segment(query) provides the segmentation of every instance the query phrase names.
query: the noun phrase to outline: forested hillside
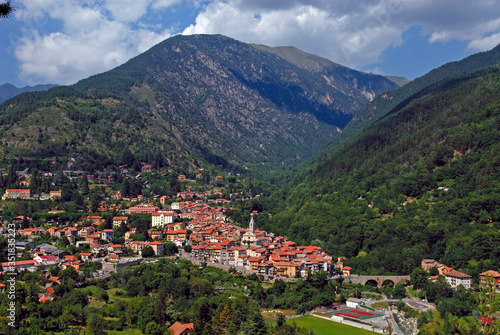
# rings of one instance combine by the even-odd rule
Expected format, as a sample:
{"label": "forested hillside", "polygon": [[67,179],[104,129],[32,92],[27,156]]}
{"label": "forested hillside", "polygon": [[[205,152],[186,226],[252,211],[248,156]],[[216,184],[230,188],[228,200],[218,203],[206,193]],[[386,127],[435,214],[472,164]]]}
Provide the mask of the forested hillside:
{"label": "forested hillside", "polygon": [[28,93],[16,96],[7,103],[0,106],[0,139],[5,157],[23,157],[28,161],[38,161],[56,157],[63,162],[70,158],[71,163],[90,171],[110,165],[124,164],[130,167],[136,165],[140,166],[140,162],[149,162],[155,169],[171,165],[185,166],[194,165],[194,160],[189,155],[188,150],[179,143],[172,140],[169,131],[134,107],[107,93],[99,94],[99,92],[83,93],[71,87],[60,86],[46,92]]}
{"label": "forested hillside", "polygon": [[500,265],[500,235],[498,231],[500,224],[500,167],[500,70],[495,66],[468,75],[439,82],[429,87],[371,126],[360,135],[333,153],[313,164],[303,172],[295,176],[286,192],[277,192],[275,201],[282,198],[271,220],[260,220],[264,229],[280,233],[299,243],[311,242],[322,246],[334,256],[346,256],[350,265],[356,269],[356,273],[384,273],[407,274],[420,264],[421,258],[434,258],[457,269],[466,268],[472,275]]}
{"label": "forested hillside", "polygon": [[379,96],[369,103],[358,113],[354,117],[346,128],[346,131],[341,138],[352,133],[356,133],[366,126],[385,116],[393,110],[397,110],[401,109],[403,105],[415,98],[414,94],[419,94],[425,88],[443,80],[453,77],[467,75],[482,68],[493,66],[500,64],[500,45],[491,50],[475,54],[456,62],[451,62],[443,65],[399,88]]}

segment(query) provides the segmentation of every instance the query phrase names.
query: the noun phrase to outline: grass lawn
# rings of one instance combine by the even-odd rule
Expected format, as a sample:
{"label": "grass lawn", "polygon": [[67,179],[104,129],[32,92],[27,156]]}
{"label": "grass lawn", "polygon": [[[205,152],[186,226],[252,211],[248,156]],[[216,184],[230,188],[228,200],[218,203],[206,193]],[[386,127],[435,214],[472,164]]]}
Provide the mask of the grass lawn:
{"label": "grass lawn", "polygon": [[297,326],[306,328],[315,331],[316,335],[334,335],[339,334],[359,335],[363,335],[374,334],[373,332],[342,324],[336,322],[330,321],[312,316],[306,316],[302,317],[288,320],[287,323],[291,323],[295,322]]}
{"label": "grass lawn", "polygon": [[420,292],[416,292],[412,287],[408,287],[408,290],[411,295],[418,298],[421,298],[421,294]]}
{"label": "grass lawn", "polygon": [[389,309],[389,305],[388,302],[379,302],[372,304],[372,306],[371,307],[375,309],[380,310],[386,308],[384,309]]}

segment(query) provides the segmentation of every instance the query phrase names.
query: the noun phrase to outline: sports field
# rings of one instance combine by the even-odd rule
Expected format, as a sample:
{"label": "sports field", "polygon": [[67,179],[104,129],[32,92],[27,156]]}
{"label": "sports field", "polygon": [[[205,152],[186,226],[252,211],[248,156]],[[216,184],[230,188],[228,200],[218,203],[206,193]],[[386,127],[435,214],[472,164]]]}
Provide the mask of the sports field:
{"label": "sports field", "polygon": [[316,335],[340,335],[344,334],[355,335],[373,335],[373,332],[346,325],[312,316],[303,316],[305,317],[296,318],[288,320],[287,323],[295,322],[298,326],[307,328],[315,331]]}

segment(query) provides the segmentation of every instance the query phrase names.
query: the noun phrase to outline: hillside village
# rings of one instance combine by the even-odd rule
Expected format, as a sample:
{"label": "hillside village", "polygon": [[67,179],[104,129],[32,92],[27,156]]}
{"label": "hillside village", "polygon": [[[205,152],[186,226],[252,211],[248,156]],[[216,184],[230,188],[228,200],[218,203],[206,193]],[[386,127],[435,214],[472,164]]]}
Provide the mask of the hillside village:
{"label": "hillside village", "polygon": [[[81,217],[77,222],[66,222],[60,219],[66,212],[56,207],[63,193],[62,189],[53,189],[46,193],[34,193],[28,188],[7,188],[2,196],[2,201],[53,201],[56,208],[46,211],[49,217],[44,224],[33,224],[30,216],[16,215],[11,222],[16,225],[16,248],[20,259],[13,263],[2,263],[3,271],[11,269],[35,271],[41,267],[57,266],[63,269],[71,267],[78,271],[88,262],[101,263],[104,270],[117,270],[143,257],[173,255],[181,248],[190,253],[190,257],[204,262],[220,264],[266,276],[299,277],[322,270],[329,272],[332,268],[332,258],[316,246],[299,246],[285,238],[256,228],[254,217],[265,214],[252,210],[247,228],[237,225],[228,217],[227,212],[233,198],[235,202],[252,199],[252,195],[230,194],[228,199],[213,197],[207,199],[207,192],[194,191],[190,185],[171,196],[156,195],[129,197],[122,195],[120,190],[111,192],[109,197],[113,202],[101,201],[93,214]],[[82,178],[91,185],[99,183],[114,184],[117,175],[104,171],[85,175],[81,169],[77,168],[63,172],[68,179],[78,181]],[[140,181],[146,191],[149,181],[141,181],[143,173],[153,176],[151,166],[145,164],[139,173],[131,174],[125,166],[118,166],[120,178]],[[18,185],[28,187],[32,176],[25,171],[18,171]],[[183,174],[175,176],[178,182],[187,184],[204,177],[201,172],[192,174],[194,181]],[[135,215],[148,222],[147,228],[140,231],[130,220]],[[217,174],[213,176],[214,183],[221,184],[225,177]],[[51,180],[54,176],[49,172],[43,172],[41,178]],[[0,234],[7,235],[9,231],[6,224],[0,230]],[[106,272],[101,270],[92,275],[99,276]],[[115,214],[110,221],[109,213]],[[107,213],[107,220],[103,215],[98,213]],[[45,243],[39,243],[42,237]],[[175,171],[169,170],[170,175]],[[161,177],[168,175],[164,172]]]}
{"label": "hillside village", "polygon": [[[335,269],[347,277],[352,276],[353,268],[344,265],[345,257],[339,257],[336,263],[319,246],[300,246],[284,237],[256,229],[254,217],[265,214],[252,210],[247,229],[235,224],[226,214],[232,200],[212,197],[210,205],[206,203],[208,193],[190,190],[190,185],[187,191],[180,191],[172,196],[152,196],[157,206],[145,196],[129,197],[122,196],[120,191],[112,192],[110,198],[115,200],[115,204],[106,204],[103,200],[97,208],[98,212],[120,213],[108,220],[99,215],[88,215],[72,225],[56,218],[65,211],[56,209],[46,212],[56,217],[42,226],[32,226],[30,217],[18,215],[11,222],[17,226],[26,228],[16,230],[18,257],[24,258],[13,263],[2,263],[3,271],[18,270],[36,271],[42,267],[58,266],[61,270],[71,266],[78,271],[89,261],[100,264],[93,269],[104,269],[91,274],[96,277],[123,268],[144,256],[143,251],[147,250],[145,257],[178,254],[179,247],[188,252],[191,259],[214,264],[219,264],[265,276],[299,278],[320,271],[334,273]],[[423,259],[421,268],[426,271],[436,268],[438,272],[430,276],[429,280],[436,281],[439,275],[444,276],[451,287],[471,287],[473,277],[430,259]],[[47,193],[32,194],[30,189],[5,189],[2,200],[51,200],[56,202],[61,198],[62,190],[52,190]],[[85,178],[88,183],[114,183],[115,177],[105,171],[86,176],[80,169],[64,172],[71,179]],[[151,174],[152,166],[146,165],[141,168],[141,172],[131,175],[125,166],[118,166],[121,177],[141,180],[143,172]],[[135,214],[142,215],[148,222],[147,233],[131,226],[130,218]],[[19,185],[29,186],[29,174],[23,171],[18,173],[20,177]],[[42,236],[48,236],[51,243],[31,243]],[[174,177],[181,182],[190,181],[184,173]],[[0,235],[7,235],[10,231],[5,227],[0,227]],[[234,201],[249,200],[252,196],[242,199],[229,194]],[[192,174],[196,180],[205,177],[201,173]],[[490,270],[491,274],[497,281],[499,276],[497,272]],[[55,245],[75,246],[71,249],[56,247]],[[130,204],[139,203],[126,208],[122,205],[125,201]],[[219,183],[224,177],[217,175],[214,180]],[[53,177],[52,173],[46,172],[45,177]],[[169,173],[175,172],[169,168]]]}
{"label": "hillside village", "polygon": [[[135,229],[125,231],[125,244],[112,244],[115,233],[122,225],[129,226],[128,216],[113,216],[113,229],[97,230],[104,221],[101,216],[88,216],[74,226],[18,229],[15,234],[26,237],[28,241],[37,236],[47,234],[58,239],[65,239],[79,247],[87,245],[90,250],[73,255],[46,244],[35,247],[32,260],[18,261],[14,264],[14,268],[36,271],[39,266],[61,265],[63,269],[69,265],[78,270],[83,262],[95,259],[119,263],[123,253],[141,255],[144,248],[150,246],[156,256],[164,254],[164,244],[169,243],[181,248],[190,244],[193,257],[208,262],[215,262],[243,268],[259,274],[295,277],[320,270],[329,271],[331,266],[331,258],[318,247],[312,246],[299,246],[283,237],[254,229],[254,221],[252,216],[248,229],[242,228],[230,223],[222,208],[211,207],[200,200],[195,202],[189,201],[171,204],[181,213],[176,214],[174,210],[162,210],[148,202],[130,208],[129,213],[138,212],[151,215],[151,228],[147,230],[151,241],[139,241],[134,239]],[[188,226],[174,222],[176,218],[190,219]],[[17,246],[23,249],[30,246],[30,242],[17,242]],[[1,264],[6,272],[9,268],[8,263]],[[7,228],[0,228],[0,232],[7,233]],[[24,220],[19,217],[15,220]]]}
{"label": "hillside village", "polygon": [[[199,265],[211,265],[238,274],[253,275],[263,281],[285,279],[291,283],[316,276],[348,285],[348,295],[334,300],[345,303],[348,308],[359,308],[369,301],[366,289],[387,292],[389,297],[400,289],[398,299],[405,298],[405,291],[399,283],[386,291],[385,285],[361,288],[359,295],[350,288],[359,276],[345,256],[334,258],[317,245],[299,245],[283,236],[259,228],[257,222],[266,221],[272,215],[258,210],[258,204],[265,199],[262,192],[245,179],[220,173],[202,171],[178,174],[175,170],[157,171],[145,164],[139,171],[130,171],[124,166],[120,166],[114,171],[96,171],[92,174],[85,174],[79,167],[58,174],[64,181],[57,183],[57,173],[38,172],[39,180],[25,170],[16,172],[15,188],[5,188],[2,197],[3,208],[22,208],[28,204],[41,205],[44,210],[32,210],[32,216],[24,209],[2,217],[3,225],[0,229],[0,236],[7,238],[15,232],[16,261],[1,263],[3,274],[11,272],[41,274],[45,286],[37,295],[39,304],[61,300],[61,288],[64,284],[59,275],[63,271],[73,271],[79,280],[75,287],[87,286],[96,280],[107,280],[125,269],[167,258],[185,259]],[[470,290],[490,277],[499,285],[500,273],[490,270],[479,274],[478,278],[440,263],[433,259],[423,259],[420,268],[425,282],[433,284],[444,292],[449,288],[459,292],[464,289]],[[169,329],[180,335],[194,329],[193,323],[183,323],[176,319]],[[360,327],[364,325],[358,316],[341,311],[336,313],[335,317]],[[422,297],[416,301],[424,300],[417,308],[437,308],[434,297],[428,301]],[[87,193],[78,207],[73,207],[81,193]],[[381,321],[380,329],[387,330],[382,314],[377,314]],[[38,191],[31,191],[32,182],[38,185]],[[409,199],[400,206],[406,207],[414,200]],[[169,190],[154,194],[169,184]],[[41,193],[40,184],[50,185]],[[0,291],[6,290],[6,285],[0,283]],[[409,284],[415,279],[412,272]]]}

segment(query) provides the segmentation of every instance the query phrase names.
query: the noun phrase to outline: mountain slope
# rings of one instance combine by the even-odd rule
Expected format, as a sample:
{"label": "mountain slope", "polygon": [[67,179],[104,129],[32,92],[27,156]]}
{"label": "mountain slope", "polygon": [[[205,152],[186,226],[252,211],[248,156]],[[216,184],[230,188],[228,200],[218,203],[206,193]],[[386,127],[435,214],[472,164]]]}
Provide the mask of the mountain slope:
{"label": "mountain slope", "polygon": [[71,163],[81,167],[88,171],[94,171],[103,167],[124,164],[128,166],[142,162],[147,162],[156,168],[172,165],[187,167],[194,164],[188,149],[172,139],[166,129],[146,115],[115,97],[104,95],[83,93],[71,87],[61,86],[45,92],[35,92],[19,95],[0,106],[0,141],[3,153],[23,157],[29,161],[56,157],[63,162],[70,159]]}
{"label": "mountain slope", "polygon": [[166,127],[176,139],[209,160],[225,161],[231,164],[290,164],[309,156],[331,140],[349,121],[353,116],[372,97],[397,86],[381,76],[361,74],[346,68],[330,73],[317,72],[301,68],[271,53],[223,36],[195,35],[191,36],[178,36],[168,39],[116,69],[81,81],[74,86],[82,91],[97,90],[110,91],[128,101]]}
{"label": "mountain slope", "polygon": [[401,103],[423,89],[442,80],[456,76],[466,75],[479,69],[500,64],[500,45],[491,50],[475,54],[459,61],[448,63],[431,71],[423,76],[418,78],[395,90],[382,95],[368,104],[356,115],[348,126],[348,130],[354,130],[359,129],[387,114]]}
{"label": "mountain slope", "polygon": [[[421,258],[435,258],[456,269],[470,267],[473,274],[487,267],[496,268],[500,267],[500,251],[490,249],[500,242],[498,227],[500,220],[500,71],[498,66],[477,71],[469,75],[442,81],[430,86],[399,109],[395,109],[328,156],[297,175],[289,184],[287,194],[270,221],[262,227],[284,235],[300,243],[315,242],[334,255],[349,257],[347,264],[355,268],[357,273],[390,273],[407,274],[420,264]],[[484,261],[480,267],[476,264],[480,259]]]}

